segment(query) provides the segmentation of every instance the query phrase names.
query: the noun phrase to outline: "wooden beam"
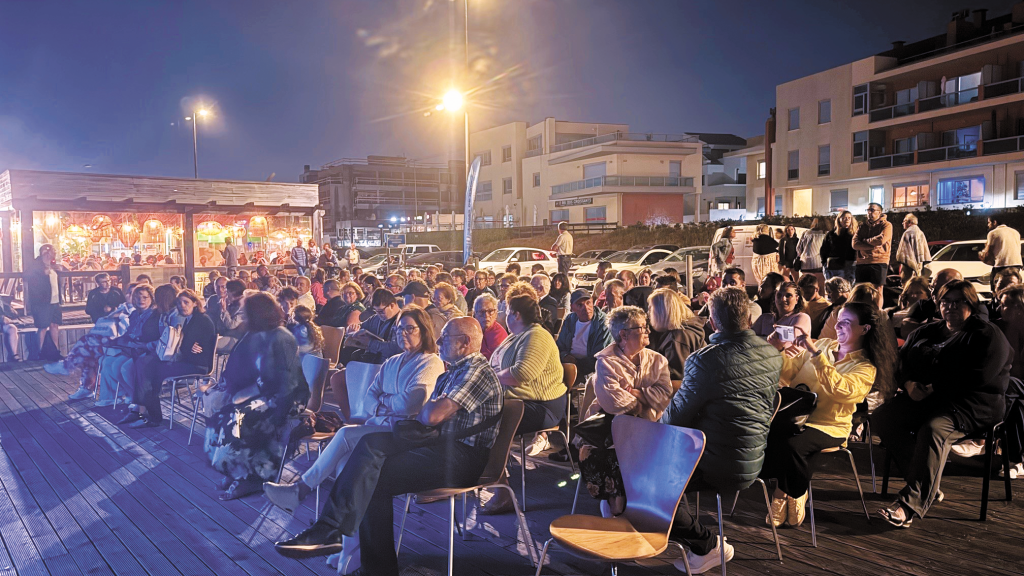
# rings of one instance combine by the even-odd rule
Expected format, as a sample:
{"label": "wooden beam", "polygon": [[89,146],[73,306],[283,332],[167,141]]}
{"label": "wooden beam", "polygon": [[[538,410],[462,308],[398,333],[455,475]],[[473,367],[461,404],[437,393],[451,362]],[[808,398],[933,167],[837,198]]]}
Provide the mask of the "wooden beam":
{"label": "wooden beam", "polygon": [[190,211],[186,211],[183,216],[183,241],[182,245],[186,286],[191,289],[195,289],[195,264],[194,241],[195,236],[193,220],[193,213]]}
{"label": "wooden beam", "polygon": [[3,272],[13,272],[13,260],[12,243],[10,239],[13,235],[11,228],[11,212],[0,212],[0,230],[2,230],[3,240],[0,244],[0,262]]}

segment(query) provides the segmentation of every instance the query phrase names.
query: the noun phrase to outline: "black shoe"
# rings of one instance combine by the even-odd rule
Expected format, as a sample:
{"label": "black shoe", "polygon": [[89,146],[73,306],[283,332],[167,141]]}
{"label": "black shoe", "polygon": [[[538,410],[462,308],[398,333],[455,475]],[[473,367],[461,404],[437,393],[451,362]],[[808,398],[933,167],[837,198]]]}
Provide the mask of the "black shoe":
{"label": "black shoe", "polygon": [[143,416],[136,412],[129,412],[127,415],[116,423],[118,425],[130,425],[138,421],[143,419]]}
{"label": "black shoe", "polygon": [[[568,452],[564,449],[558,452],[550,453],[548,456],[549,460],[557,462],[564,463],[569,462],[570,457]],[[573,461],[578,461],[578,450],[574,446],[571,448],[572,458]]]}
{"label": "black shoe", "polygon": [[286,557],[298,559],[329,555],[341,552],[342,548],[342,535],[338,530],[324,523],[317,522],[312,526],[290,539],[275,543],[275,548],[278,553]]}
{"label": "black shoe", "polygon": [[128,425],[128,427],[133,429],[148,428],[153,428],[157,427],[161,425],[163,421],[162,419],[158,420],[152,419],[148,418],[142,418]]}

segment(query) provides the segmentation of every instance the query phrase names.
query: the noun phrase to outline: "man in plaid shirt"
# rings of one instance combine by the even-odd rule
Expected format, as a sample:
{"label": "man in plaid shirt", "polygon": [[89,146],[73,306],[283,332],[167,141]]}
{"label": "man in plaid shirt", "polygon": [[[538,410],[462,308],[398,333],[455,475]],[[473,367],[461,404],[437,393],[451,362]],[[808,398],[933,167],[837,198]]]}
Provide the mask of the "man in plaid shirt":
{"label": "man in plaid shirt", "polygon": [[[393,496],[442,488],[471,486],[479,481],[498,430],[497,423],[464,438],[409,450],[404,449],[390,431],[366,435],[360,440],[336,482],[320,517],[314,525],[291,539],[276,543],[277,552],[289,557],[301,558],[325,555],[340,551],[341,536],[360,536],[362,568],[353,574],[399,575],[393,532]],[[442,358],[450,367],[439,377],[431,399],[420,412],[418,420],[428,426],[442,425],[442,433],[453,435],[498,416],[502,409],[503,392],[493,369],[479,352],[483,337],[479,323],[470,317],[453,318],[446,324],[438,341]]]}

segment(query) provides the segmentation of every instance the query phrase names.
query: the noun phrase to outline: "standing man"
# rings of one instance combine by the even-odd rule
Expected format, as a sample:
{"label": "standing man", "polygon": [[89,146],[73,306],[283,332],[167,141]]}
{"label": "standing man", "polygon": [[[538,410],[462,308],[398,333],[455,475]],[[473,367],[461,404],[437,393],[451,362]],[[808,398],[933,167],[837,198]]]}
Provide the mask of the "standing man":
{"label": "standing man", "polygon": [[239,263],[238,259],[239,253],[233,237],[227,235],[226,240],[226,244],[223,252],[223,256],[225,261],[225,265],[227,269],[227,278],[232,279],[235,277]]}
{"label": "standing man", "polygon": [[920,276],[923,263],[932,259],[925,235],[918,226],[918,219],[915,214],[909,213],[904,217],[903,224],[904,232],[899,245],[895,260],[901,264],[901,280],[904,286],[915,276]]}
{"label": "standing man", "polygon": [[292,262],[296,267],[298,276],[305,276],[307,271],[308,263],[308,254],[300,238],[298,239],[296,245],[290,250],[290,258]]}
{"label": "standing man", "polygon": [[870,203],[867,212],[867,219],[863,225],[858,228],[853,240],[853,247],[857,254],[855,272],[855,283],[868,282],[878,287],[884,286],[891,254],[892,226],[885,217],[882,205],[875,203]]}
{"label": "standing man", "polygon": [[359,252],[354,243],[352,243],[349,249],[346,254],[348,265],[350,271],[354,268],[359,265]]}
{"label": "standing man", "polygon": [[568,231],[568,223],[564,221],[558,224],[559,234],[551,248],[551,250],[556,252],[558,264],[558,271],[568,276],[572,263],[571,257],[573,252],[573,237]]}
{"label": "standing man", "polygon": [[994,294],[994,284],[1000,272],[1006,269],[1015,268],[1019,271],[1022,266],[1021,243],[1021,237],[1018,231],[1005,225],[1003,219],[1003,215],[994,214],[988,217],[988,226],[989,230],[985,246],[978,256],[983,263],[993,266],[991,273],[992,290]]}

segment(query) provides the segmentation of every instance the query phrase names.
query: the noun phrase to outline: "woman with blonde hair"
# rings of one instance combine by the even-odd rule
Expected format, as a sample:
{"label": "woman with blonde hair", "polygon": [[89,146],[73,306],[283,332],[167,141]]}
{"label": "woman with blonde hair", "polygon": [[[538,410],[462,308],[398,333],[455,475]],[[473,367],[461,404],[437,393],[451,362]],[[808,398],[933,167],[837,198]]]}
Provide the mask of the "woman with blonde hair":
{"label": "woman with blonde hair", "polygon": [[654,291],[648,299],[649,316],[652,329],[649,338],[648,348],[667,357],[671,380],[682,380],[686,358],[694,351],[705,346],[704,320],[696,316],[685,303],[684,298],[679,292],[666,288],[662,288]]}
{"label": "woman with blonde hair", "polygon": [[854,269],[856,258],[856,253],[852,247],[853,238],[857,230],[857,221],[849,211],[844,210],[836,217],[834,229],[826,233],[819,252],[824,275],[826,279],[838,276],[845,278],[849,283],[854,284]]}
{"label": "woman with blonde hair", "polygon": [[768,273],[777,272],[779,259],[778,250],[778,242],[774,239],[770,225],[762,223],[757,226],[752,241],[752,250],[753,254],[751,264],[752,270],[757,284],[759,284]]}

